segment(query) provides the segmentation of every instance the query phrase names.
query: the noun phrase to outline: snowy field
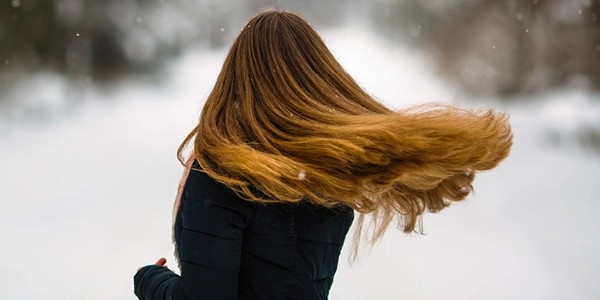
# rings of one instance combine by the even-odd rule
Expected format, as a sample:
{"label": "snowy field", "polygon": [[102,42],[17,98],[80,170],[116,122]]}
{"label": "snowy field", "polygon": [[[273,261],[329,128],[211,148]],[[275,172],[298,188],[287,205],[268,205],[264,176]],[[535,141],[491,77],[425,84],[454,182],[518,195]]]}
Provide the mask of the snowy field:
{"label": "snowy field", "polygon": [[[214,52],[191,51],[176,62],[161,84],[127,81],[110,90],[95,88],[72,94],[63,78],[51,75],[40,75],[27,81],[11,96],[22,103],[0,114],[0,270],[0,300],[133,299],[132,277],[137,267],[154,262],[160,256],[167,256],[169,266],[174,266],[170,239],[171,209],[181,168],[174,156],[179,143],[194,125],[204,99],[211,89],[225,54],[223,50]],[[351,265],[347,262],[349,246],[345,248],[330,296],[332,300],[362,299],[600,299],[600,218],[595,216],[600,209],[600,156],[571,145],[554,146],[548,138],[548,131],[557,132],[566,136],[579,127],[600,119],[600,95],[576,90],[562,90],[540,95],[525,105],[505,105],[491,99],[479,102],[466,98],[459,89],[443,83],[420,54],[375,40],[367,31],[346,29],[324,32],[325,40],[346,69],[372,94],[394,107],[433,101],[443,101],[481,108],[490,106],[510,113],[514,132],[514,146],[511,156],[495,170],[480,174],[475,183],[476,192],[466,201],[437,214],[424,217],[425,235],[405,235],[393,228],[371,252],[362,251],[359,262]]]}

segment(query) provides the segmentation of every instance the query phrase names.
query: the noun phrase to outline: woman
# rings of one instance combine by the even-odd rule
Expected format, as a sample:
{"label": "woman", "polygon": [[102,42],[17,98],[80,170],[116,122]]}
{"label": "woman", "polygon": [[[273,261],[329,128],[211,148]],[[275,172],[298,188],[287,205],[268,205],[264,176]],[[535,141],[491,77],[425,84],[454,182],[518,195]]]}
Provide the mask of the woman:
{"label": "woman", "polygon": [[198,124],[184,140],[178,151],[179,160],[184,163],[184,147],[193,140],[193,155],[187,164],[192,170],[182,181],[182,199],[176,203],[174,237],[181,268],[181,277],[164,267],[164,259],[140,269],[135,277],[135,293],[141,299],[326,299],[337,267],[338,257],[355,212],[359,215],[358,230],[360,234],[365,215],[371,217],[369,236],[372,243],[380,238],[391,223],[396,219],[405,232],[412,232],[424,211],[436,212],[468,195],[476,172],[493,168],[509,154],[512,138],[506,115],[491,111],[473,112],[447,106],[423,106],[401,111],[392,111],[369,96],[342,68],[310,25],[293,13],[269,10],[254,16],[233,43],[214,87],[205,104]]}

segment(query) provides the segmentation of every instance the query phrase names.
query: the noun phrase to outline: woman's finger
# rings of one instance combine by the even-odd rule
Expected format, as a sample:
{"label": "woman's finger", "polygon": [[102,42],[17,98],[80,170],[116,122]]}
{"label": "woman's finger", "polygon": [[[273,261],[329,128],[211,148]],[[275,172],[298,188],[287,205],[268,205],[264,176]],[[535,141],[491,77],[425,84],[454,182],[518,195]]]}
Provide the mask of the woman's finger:
{"label": "woman's finger", "polygon": [[159,266],[163,266],[165,265],[167,260],[165,259],[167,258],[161,258],[154,264]]}

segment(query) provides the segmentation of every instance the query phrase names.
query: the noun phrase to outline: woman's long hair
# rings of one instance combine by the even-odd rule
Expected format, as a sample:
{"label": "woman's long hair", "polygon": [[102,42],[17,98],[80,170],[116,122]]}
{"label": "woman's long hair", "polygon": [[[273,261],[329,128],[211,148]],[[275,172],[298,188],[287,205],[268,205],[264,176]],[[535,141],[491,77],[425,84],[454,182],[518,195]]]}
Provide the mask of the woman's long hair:
{"label": "woman's long hair", "polygon": [[244,27],[229,51],[215,85],[204,106],[198,124],[184,140],[178,150],[178,158],[184,164],[184,148],[193,140],[193,154],[207,174],[226,185],[246,200],[264,202],[298,202],[304,199],[328,207],[341,204],[349,206],[359,213],[361,227],[366,214],[373,216],[372,241],[379,239],[392,221],[396,218],[404,232],[412,232],[424,211],[437,212],[455,201],[463,200],[472,190],[472,182],[477,171],[492,169],[509,154],[512,138],[506,115],[491,111],[470,111],[450,106],[438,105],[420,106],[394,112],[367,94],[338,63],[319,36],[306,21],[293,13],[270,10],[258,14]]}

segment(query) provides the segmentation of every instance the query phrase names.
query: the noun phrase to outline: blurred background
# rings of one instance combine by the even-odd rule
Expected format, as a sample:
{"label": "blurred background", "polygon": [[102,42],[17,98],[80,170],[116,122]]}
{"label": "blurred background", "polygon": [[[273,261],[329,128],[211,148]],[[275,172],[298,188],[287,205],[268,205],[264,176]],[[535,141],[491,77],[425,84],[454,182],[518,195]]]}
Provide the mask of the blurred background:
{"label": "blurred background", "polygon": [[439,214],[424,217],[425,235],[405,235],[393,228],[375,248],[362,250],[359,263],[348,264],[348,241],[329,298],[335,299],[600,299],[600,234],[600,219],[593,214],[600,209],[600,6],[599,0],[421,0],[328,0],[219,0],[4,0],[0,4],[0,237],[4,244],[0,251],[0,299],[134,299],[131,279],[137,268],[165,255],[174,268],[170,237],[171,209],[181,168],[174,156],[180,142],[196,123],[202,104],[213,85],[228,47],[249,18],[266,7],[294,11],[305,17],[321,35],[339,61],[368,92],[393,108],[428,102],[446,102],[473,108],[493,108],[510,114],[515,136],[512,154],[498,169],[478,175],[473,196]]}

